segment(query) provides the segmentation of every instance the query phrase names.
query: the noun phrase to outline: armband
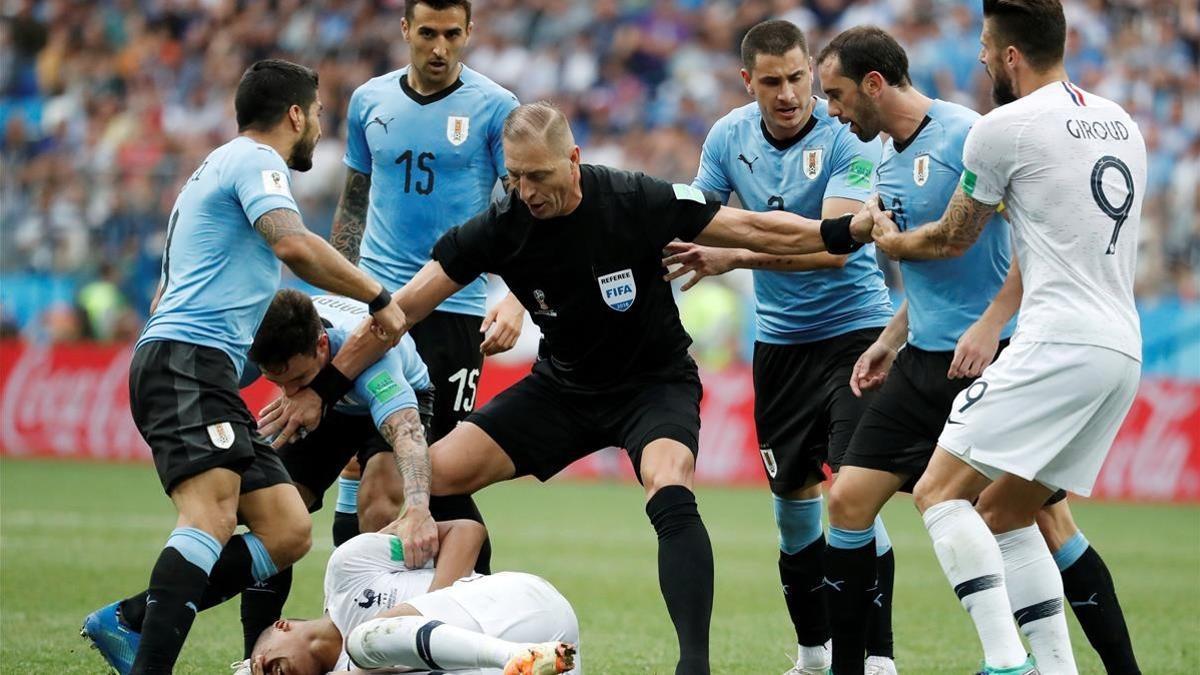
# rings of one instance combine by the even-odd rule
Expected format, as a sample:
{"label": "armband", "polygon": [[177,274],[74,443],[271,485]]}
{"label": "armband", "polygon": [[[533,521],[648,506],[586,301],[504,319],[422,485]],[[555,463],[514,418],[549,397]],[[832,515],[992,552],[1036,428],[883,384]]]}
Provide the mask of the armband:
{"label": "armband", "polygon": [[373,315],[389,306],[392,300],[391,294],[387,291],[386,287],[383,287],[378,295],[368,303],[368,309],[370,314]]}
{"label": "armband", "polygon": [[318,394],[326,406],[334,405],[353,389],[354,383],[335,367],[331,362],[323,367],[309,384],[308,387]]}
{"label": "armband", "polygon": [[820,234],[827,251],[832,254],[849,254],[861,248],[864,244],[856,241],[851,237],[850,227],[853,217],[850,213],[836,218],[822,219],[820,227]]}

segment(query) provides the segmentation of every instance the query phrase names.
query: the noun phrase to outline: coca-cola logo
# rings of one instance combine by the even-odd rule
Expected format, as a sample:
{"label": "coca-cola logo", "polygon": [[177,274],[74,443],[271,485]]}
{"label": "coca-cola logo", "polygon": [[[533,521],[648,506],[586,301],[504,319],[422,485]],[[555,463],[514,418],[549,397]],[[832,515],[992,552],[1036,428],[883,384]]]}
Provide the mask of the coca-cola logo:
{"label": "coca-cola logo", "polygon": [[[19,347],[3,387],[0,408],[0,448],[6,453],[21,455],[37,454],[122,459],[149,458],[149,452],[129,414],[127,385],[130,349],[58,348],[46,346]],[[5,358],[14,351],[6,349]]]}
{"label": "coca-cola logo", "polygon": [[1145,380],[1140,386],[1137,398],[1108,456],[1095,487],[1095,495],[1114,498],[1195,501],[1200,499],[1200,386],[1164,380]]}

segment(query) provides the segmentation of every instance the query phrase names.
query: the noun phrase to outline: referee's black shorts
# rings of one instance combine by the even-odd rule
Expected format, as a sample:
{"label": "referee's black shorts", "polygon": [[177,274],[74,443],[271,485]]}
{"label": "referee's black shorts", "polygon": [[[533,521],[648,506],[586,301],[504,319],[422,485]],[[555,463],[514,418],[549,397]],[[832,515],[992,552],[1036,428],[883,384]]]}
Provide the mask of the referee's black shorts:
{"label": "referee's black shorts", "polygon": [[[319,426],[300,440],[286,446],[278,451],[293,482],[306,488],[316,499],[308,506],[310,514],[322,508],[324,493],[335,481],[351,457],[356,457],[359,465],[365,474],[369,460],[377,454],[391,453],[392,449],[379,431],[370,414],[347,414],[333,409],[326,412]],[[417,391],[418,409],[427,438],[430,432],[434,396],[432,391]]]}
{"label": "referee's black shorts", "polygon": [[226,468],[241,475],[242,494],[290,481],[279,455],[257,434],[256,424],[239,393],[239,380],[229,356],[217,349],[173,341],[154,341],[141,345],[133,354],[130,369],[130,405],[134,422],[150,448],[162,486],[168,494],[183,480],[215,468]]}
{"label": "referee's black shorts", "polygon": [[675,440],[687,447],[695,457],[698,450],[702,388],[695,363],[689,360],[656,374],[614,387],[590,390],[564,386],[554,376],[547,361],[537,361],[529,375],[499,394],[465,420],[478,426],[496,442],[515,464],[517,476],[533,475],[544,482],[571,463],[599,449],[612,446],[622,447],[628,452],[639,480],[641,455],[646,445],[657,439]]}
{"label": "referee's black shorts", "polygon": [[833,338],[804,344],[782,345],[757,342],[754,349],[753,372],[755,398],[754,413],[760,451],[772,492],[780,496],[803,488],[806,484],[823,479],[823,464],[827,462],[836,471],[860,417],[871,397],[856,398],[848,386],[854,365],[863,352],[879,338],[882,328],[870,328],[850,332]]}
{"label": "referee's black shorts", "polygon": [[[953,360],[953,351],[928,351],[909,345],[900,351],[883,385],[864,413],[843,460],[844,466],[856,466],[884,471],[908,478],[901,490],[910,492],[928,464],[957,395],[976,380],[972,378],[948,379],[947,373]],[[1007,346],[1007,340],[1001,342],[1000,350]]]}

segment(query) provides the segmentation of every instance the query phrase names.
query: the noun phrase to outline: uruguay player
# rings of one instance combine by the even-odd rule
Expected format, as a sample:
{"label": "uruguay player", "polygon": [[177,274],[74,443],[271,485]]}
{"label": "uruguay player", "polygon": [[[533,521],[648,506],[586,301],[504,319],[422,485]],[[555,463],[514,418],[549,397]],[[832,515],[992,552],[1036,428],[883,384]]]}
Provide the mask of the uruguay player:
{"label": "uruguay player", "polygon": [[[170,673],[197,612],[291,564],[309,550],[311,521],[277,454],[255,433],[255,423],[238,392],[239,377],[254,333],[279,283],[280,259],[307,282],[369,303],[377,324],[398,336],[405,319],[384,288],[304,227],[289,187],[289,169],[311,169],[313,148],[320,137],[318,79],[314,71],[286,61],[269,60],[252,64],[239,82],[235,104],[240,136],[213,151],[182,187],[168,225],[159,292],[151,316],[135,348],[130,369],[131,409],[136,425],[150,447],[162,485],[179,512],[177,525],[157,559],[146,591],[92,613],[84,623],[84,631],[118,673]],[[233,537],[239,518],[251,531]]]}
{"label": "uruguay player", "polygon": [[[795,256],[762,255],[743,250],[713,249],[690,244],[672,244],[666,264],[683,263],[669,278],[695,271],[685,290],[701,277],[739,267],[754,270],[758,336],[754,354],[755,418],[760,448],[772,490],[780,536],[779,572],[799,645],[796,665],[789,673],[825,673],[829,664],[827,619],[822,558],[825,546],[821,520],[822,465],[826,460],[836,470],[866,402],[853,396],[847,383],[856,358],[874,341],[893,314],[890,301],[870,245],[848,256],[823,253]],[[861,141],[829,114],[826,103],[812,95],[811,59],[801,30],[787,21],[766,21],[752,28],[742,42],[743,80],[756,101],[731,112],[715,124],[705,142],[695,187],[718,193],[725,200],[735,192],[745,208],[758,211],[785,210],[811,218],[834,217],[857,211],[871,191],[871,180],[880,152],[879,140]],[[892,654],[890,620],[891,574],[881,573],[880,604],[871,652],[880,668],[890,667]],[[890,546],[880,545],[881,569],[891,570]]]}
{"label": "uruguay player", "polygon": [[[432,246],[446,229],[465,221],[486,207],[498,178],[504,175],[501,129],[505,117],[518,103],[514,95],[459,61],[473,28],[469,0],[406,0],[402,29],[409,47],[410,65],[364,83],[352,95],[347,118],[346,182],[332,225],[331,243],[349,259],[379,279],[393,292],[405,284],[428,262]],[[472,411],[484,356],[511,349],[520,333],[525,311],[510,295],[485,314],[486,277],[481,277],[445,302],[411,333],[436,389],[431,443],[447,433]],[[467,518],[481,520],[472,502],[447,498],[435,500],[433,508],[438,519]],[[353,516],[346,525],[339,525],[334,540],[341,541],[355,534]],[[480,557],[480,571],[486,571],[490,557],[490,545]],[[340,492],[356,489],[355,485],[340,480]],[[353,496],[339,494],[339,503],[354,504]]]}
{"label": "uruguay player", "polygon": [[[1011,240],[1009,228],[999,215],[991,216],[977,242],[960,257],[940,260],[901,260],[907,301],[880,337],[860,358],[851,383],[856,392],[880,388],[851,440],[837,481],[829,493],[830,536],[825,562],[831,582],[840,592],[830,594],[835,673],[861,673],[865,631],[873,595],[867,592],[876,576],[872,522],[888,499],[898,491],[911,491],[929,462],[956,397],[963,389],[972,398],[975,379],[1014,333],[1012,317],[1021,296],[1019,275],[1013,267],[1009,283]],[[875,187],[901,229],[909,230],[938,219],[954,194],[963,170],[963,147],[969,130],[980,116],[968,108],[925,96],[910,84],[906,52],[890,35],[876,27],[855,27],[835,37],[816,59],[831,113],[850,123],[861,139],[887,133]],[[1076,576],[1108,580],[1106,589],[1090,583],[1087,587],[1103,594],[1110,617],[1104,622],[1081,610],[1081,624],[1100,651],[1110,673],[1136,672],[1128,637],[1107,569],[1076,528],[1060,492],[1041,516],[1066,580]],[[1009,309],[988,308],[992,299]]]}

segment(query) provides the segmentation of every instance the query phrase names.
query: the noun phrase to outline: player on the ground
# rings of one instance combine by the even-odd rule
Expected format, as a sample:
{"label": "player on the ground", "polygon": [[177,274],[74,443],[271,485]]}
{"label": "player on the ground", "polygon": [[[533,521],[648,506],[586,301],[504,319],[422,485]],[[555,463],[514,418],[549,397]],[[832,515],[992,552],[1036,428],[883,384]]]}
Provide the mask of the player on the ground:
{"label": "player on the ground", "polygon": [[[284,61],[268,60],[252,64],[239,82],[235,103],[240,136],[213,151],[185,183],[175,203],[168,227],[159,293],[133,355],[130,371],[131,409],[136,424],[151,449],[162,485],[180,516],[153,569],[147,591],[94,612],[84,623],[84,633],[120,673],[170,673],[196,614],[256,580],[262,580],[301,557],[310,546],[310,519],[277,454],[255,433],[255,423],[238,393],[238,381],[255,331],[280,281],[280,260],[312,285],[368,302],[380,327],[398,335],[403,315],[382,286],[305,228],[289,188],[289,169],[308,170],[320,132],[317,75],[311,69]],[[232,536],[239,519],[250,532]],[[128,627],[141,624],[140,635]],[[325,378],[338,369],[330,365]]]}
{"label": "player on the ground", "polygon": [[[321,508],[323,496],[350,458],[355,457],[362,468],[362,488],[357,493],[357,516],[364,532],[389,531],[411,541],[413,537],[404,529],[413,523],[396,520],[402,506],[428,510],[428,456],[424,430],[431,414],[433,395],[426,368],[418,356],[412,339],[407,336],[355,379],[353,390],[326,412],[320,426],[300,440],[278,450],[286,469],[311,514]],[[277,292],[258,329],[248,357],[259,373],[289,395],[309,384],[319,371],[341,350],[351,332],[361,323],[367,312],[366,305],[340,296],[322,295],[312,297],[291,288]],[[248,587],[246,595],[257,600],[242,602],[242,621],[246,655],[264,628],[279,618],[291,588],[292,573],[288,567],[268,582]],[[429,549],[408,549],[408,562],[417,568],[436,555],[436,538]]]}
{"label": "player on the ground", "polygon": [[[880,394],[870,403],[847,449],[839,477],[829,494],[830,537],[826,555],[833,623],[834,672],[843,675],[859,672],[874,593],[868,591],[876,576],[872,522],[886,501],[898,490],[910,491],[926,467],[957,393],[968,388],[1012,334],[1014,313],[1020,298],[1019,272],[1010,266],[1011,239],[1008,226],[997,214],[988,221],[978,240],[962,257],[945,260],[901,261],[907,300],[879,340],[862,355],[850,384],[858,391],[880,388]],[[832,114],[851,125],[862,139],[888,133],[875,185],[883,202],[901,228],[907,229],[938,218],[953,195],[962,172],[963,142],[979,114],[957,104],[930,99],[911,85],[906,52],[888,33],[876,27],[855,27],[835,37],[817,58],[818,71]],[[1074,526],[1065,502],[1042,511],[1037,518],[1048,526],[1056,561],[1072,558],[1063,573],[1064,581],[1090,580],[1076,584],[1103,593],[1107,619],[1081,608],[1081,623],[1112,673],[1136,672],[1128,637],[1107,569],[1097,554],[1081,560],[1086,544],[1063,547],[1067,540],[1086,541]],[[986,310],[992,297],[1002,309]]]}
{"label": "player on the ground", "polygon": [[[486,271],[501,275],[543,332],[542,357],[531,374],[489,402],[431,448],[435,494],[469,494],[489,484],[530,473],[545,481],[576,459],[607,446],[625,446],[647,495],[646,511],[659,537],[659,582],[680,643],[679,675],[708,674],[708,630],[711,617],[713,572],[711,547],[691,490],[699,429],[700,382],[662,264],[661,249],[675,238],[789,255],[836,248],[851,239],[852,215],[817,222],[784,212],[758,213],[729,208],[690,185],[672,185],[641,174],[582,164],[565,115],[546,102],[517,107],[504,125],[505,162],[514,188],[505,199],[443,236],[434,247],[433,260],[395,295],[415,324],[448,297]],[[865,212],[858,227],[870,231]]]}
{"label": "player on the ground", "polygon": [[[348,106],[345,186],[334,217],[330,241],[346,257],[396,291],[428,262],[431,248],[441,234],[485,208],[504,169],[501,141],[502,120],[517,104],[516,96],[460,61],[473,29],[470,0],[405,0],[401,31],[408,46],[410,65],[370,80],[356,89]],[[485,313],[486,277],[480,277],[447,301],[411,333],[436,389],[431,442],[443,437],[472,411],[484,356],[511,349],[519,336],[525,313],[519,302],[509,296]],[[434,499],[435,518],[481,518],[470,498]],[[340,509],[335,518],[335,544],[354,534],[353,517]],[[338,490],[352,492],[357,486],[348,473]],[[490,545],[486,545],[479,564],[484,572],[490,561]],[[347,494],[338,500],[353,503]]]}
{"label": "player on the ground", "polygon": [[324,583],[324,617],[313,620],[283,619],[265,630],[236,675],[324,675],[329,672],[383,672],[366,669],[386,668],[386,672],[445,671],[476,674],[545,675],[567,672],[578,675],[583,672],[575,652],[579,643],[578,621],[570,604],[548,581],[530,574],[504,572],[486,576],[470,574],[487,531],[480,524],[462,520],[439,523],[440,552],[436,567],[412,569],[404,564],[404,550],[396,537],[381,533],[361,534],[337,549],[328,560]]}
{"label": "player on the ground", "polygon": [[[845,256],[826,253],[782,256],[680,243],[669,246],[668,264],[683,263],[669,278],[694,272],[685,289],[703,277],[737,268],[753,269],[757,324],[753,369],[756,431],[773,498],[780,545],[778,567],[787,607],[797,636],[798,654],[791,674],[825,673],[830,664],[829,631],[822,559],[825,543],[822,522],[823,465],[827,461],[835,472],[866,403],[853,395],[847,382],[857,357],[876,340],[894,312],[871,245]],[[742,40],[742,76],[748,93],[757,99],[717,120],[705,141],[695,187],[718,193],[725,200],[735,192],[744,208],[758,211],[784,210],[811,218],[834,217],[858,211],[871,192],[871,182],[881,145],[874,137],[862,142],[829,114],[826,102],[812,95],[812,62],[802,31],[789,21],[771,20],[755,25]],[[881,673],[894,672],[890,615],[893,561],[890,546],[880,545],[879,605],[872,619],[871,667]],[[879,542],[887,541],[881,520]]]}
{"label": "player on the ground", "polygon": [[[929,259],[960,256],[972,246],[1002,200],[1012,226],[1023,291],[1017,328],[1012,343],[972,386],[957,396],[933,457],[913,493],[943,568],[975,623],[989,672],[1076,673],[1062,604],[1063,582],[1034,518],[1044,503],[1058,488],[1087,495],[1136,392],[1140,372],[1141,336],[1132,294],[1138,230],[1146,173],[1146,147],[1135,122],[1117,105],[1070,83],[1062,63],[1066,29],[1059,0],[985,0],[981,59],[993,81],[993,96],[1001,106],[976,122],[965,140],[961,183],[942,217],[934,223],[903,232],[872,203],[878,246],[896,259]],[[1037,658],[1036,668],[1028,661],[1013,621],[1013,611]]]}

